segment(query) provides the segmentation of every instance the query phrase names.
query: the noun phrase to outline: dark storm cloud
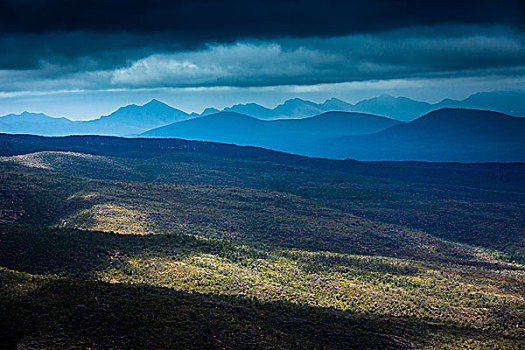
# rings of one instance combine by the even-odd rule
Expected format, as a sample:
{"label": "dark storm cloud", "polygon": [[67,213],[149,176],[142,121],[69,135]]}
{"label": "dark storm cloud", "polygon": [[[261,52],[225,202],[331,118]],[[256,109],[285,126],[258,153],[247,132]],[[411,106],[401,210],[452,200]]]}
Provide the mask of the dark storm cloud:
{"label": "dark storm cloud", "polygon": [[314,1],[266,0],[207,1],[189,0],[184,1],[162,0],[135,1],[125,0],[110,1],[106,0],[9,0],[0,2],[0,31],[13,34],[38,33],[53,31],[100,31],[169,32],[193,42],[197,40],[211,41],[235,40],[242,36],[265,38],[277,36],[338,36],[365,32],[382,31],[415,25],[424,26],[447,23],[478,24],[502,23],[522,27],[525,4],[520,0],[454,0],[377,0],[355,1],[330,0]]}
{"label": "dark storm cloud", "polygon": [[525,54],[524,24],[525,2],[505,0],[429,1],[389,1],[383,0],[353,1],[150,1],[0,0],[0,92],[33,91],[127,89],[170,87],[184,87],[308,85],[357,81],[398,79],[490,76],[524,76]]}
{"label": "dark storm cloud", "polygon": [[143,34],[116,32],[76,32],[56,32],[36,34],[0,35],[0,69],[29,69],[38,67],[42,61],[46,61],[61,64],[63,68],[92,70],[109,68],[121,65],[126,62],[147,56],[154,52],[175,51],[184,48],[179,42],[166,36],[150,36]]}
{"label": "dark storm cloud", "polygon": [[175,50],[189,50],[201,48],[207,43],[225,43],[251,39],[270,39],[282,37],[329,37],[382,32],[416,26],[422,27],[446,24],[489,25],[501,25],[520,31],[524,25],[525,2],[518,0],[466,0],[458,1],[440,0],[398,0],[336,1],[332,0],[312,1],[255,0],[251,1],[195,1],[151,0],[147,1],[69,0],[5,0],[0,2],[0,68],[26,69],[37,66],[41,60],[72,60],[82,56],[99,58],[90,62],[100,68],[109,65],[120,65],[127,61],[146,56],[154,52],[167,52]]}
{"label": "dark storm cloud", "polygon": [[225,44],[211,44],[199,49],[167,52],[159,51],[143,57],[137,55],[125,64],[115,66],[100,58],[86,57],[62,61],[42,61],[37,69],[0,71],[0,85],[3,91],[22,91],[35,90],[42,91],[65,90],[128,89],[170,87],[206,87],[225,86],[248,87],[252,86],[309,85],[374,80],[467,77],[512,76],[518,77],[525,75],[525,41],[522,34],[502,29],[483,30],[479,27],[437,27],[422,29],[402,30],[396,33],[358,35],[324,38],[292,38],[243,41]]}

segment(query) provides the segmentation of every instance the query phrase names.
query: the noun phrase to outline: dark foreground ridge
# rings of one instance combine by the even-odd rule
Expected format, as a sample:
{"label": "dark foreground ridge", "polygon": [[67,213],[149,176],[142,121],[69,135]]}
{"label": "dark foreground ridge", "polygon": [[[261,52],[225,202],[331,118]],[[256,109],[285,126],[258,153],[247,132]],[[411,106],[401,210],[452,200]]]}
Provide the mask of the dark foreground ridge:
{"label": "dark foreground ridge", "polygon": [[360,175],[382,177],[429,183],[443,183],[484,188],[519,191],[525,192],[525,184],[522,180],[525,173],[525,163],[483,163],[475,164],[453,163],[409,162],[381,161],[367,162],[351,160],[336,160],[317,158],[312,158],[249,146],[241,146],[219,143],[166,138],[129,138],[106,136],[82,136],[48,137],[29,135],[0,134],[0,156],[12,156],[44,151],[53,151],[76,152],[97,155],[142,158],[150,158],[177,152],[201,153],[215,156],[256,161],[264,161],[293,166],[301,166],[321,170],[347,172]]}

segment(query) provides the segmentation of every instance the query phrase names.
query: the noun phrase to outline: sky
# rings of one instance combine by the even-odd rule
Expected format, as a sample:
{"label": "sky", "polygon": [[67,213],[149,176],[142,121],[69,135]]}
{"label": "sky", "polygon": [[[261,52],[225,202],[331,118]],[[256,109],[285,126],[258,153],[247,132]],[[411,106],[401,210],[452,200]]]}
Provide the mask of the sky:
{"label": "sky", "polygon": [[300,97],[318,102],[335,97],[351,102],[385,93],[433,102],[446,98],[461,99],[480,91],[525,89],[525,0],[404,1],[369,0],[365,1],[280,1],[244,1],[89,0],[1,0],[0,5],[0,115],[28,110],[75,119],[89,119],[108,114],[120,106],[132,103],[140,104],[156,98],[188,112],[200,112],[206,107],[224,107],[239,103],[256,102],[271,108],[289,98]]}

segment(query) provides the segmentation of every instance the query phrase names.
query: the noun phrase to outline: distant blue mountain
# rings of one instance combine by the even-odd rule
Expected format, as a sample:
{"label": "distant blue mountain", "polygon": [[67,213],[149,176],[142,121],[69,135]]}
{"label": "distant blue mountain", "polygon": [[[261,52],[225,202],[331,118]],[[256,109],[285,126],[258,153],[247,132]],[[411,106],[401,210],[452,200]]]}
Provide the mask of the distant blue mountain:
{"label": "distant blue mountain", "polygon": [[223,111],[228,112],[234,112],[244,114],[264,120],[291,118],[304,118],[314,116],[330,110],[331,109],[326,109],[313,102],[295,98],[286,101],[273,109],[270,109],[254,103],[244,104],[240,104],[225,108]]}
{"label": "distant blue mountain", "polygon": [[148,131],[140,135],[148,137],[159,137],[182,138],[190,140],[204,140],[227,143],[233,143],[242,145],[247,144],[251,144],[262,137],[264,126],[266,122],[256,118],[234,112],[222,112],[186,121],[175,123]]}
{"label": "distant blue mountain", "polygon": [[405,97],[395,97],[388,95],[381,95],[381,96],[369,99],[363,100],[352,106],[351,110],[379,115],[386,116],[403,121],[411,121],[435,109],[432,104],[413,100]]}
{"label": "distant blue mountain", "polygon": [[358,113],[340,112],[330,112],[309,118],[266,121],[233,112],[223,112],[154,129],[141,135],[147,137],[178,138],[256,146],[314,157],[322,157],[336,159],[381,160],[412,160],[450,162],[508,162],[525,161],[525,118],[514,117],[495,112],[463,109],[453,109],[447,108],[432,112],[410,123],[405,123],[382,117]]}
{"label": "distant blue mountain", "polygon": [[306,101],[298,98],[294,98],[286,101],[283,104],[279,105],[273,109],[276,118],[303,118],[307,117],[314,116],[327,111],[327,110],[322,108],[320,105],[310,101]]}
{"label": "distant blue mountain", "polygon": [[[475,94],[463,100],[453,100],[447,99],[435,104],[417,101],[408,98],[383,95],[351,104],[336,98],[329,99],[322,103],[316,103],[296,98],[286,101],[272,110],[254,103],[233,105],[222,111],[239,113],[264,120],[309,118],[331,111],[356,112],[386,117],[402,121],[412,121],[434,110],[445,108],[464,108],[495,111],[514,116],[525,116],[525,91],[500,91],[498,92],[486,92]],[[35,134],[51,136],[82,134],[90,134],[124,136],[134,136],[149,130],[177,122],[210,115],[220,112],[218,108],[207,108],[200,114],[195,113],[189,114],[165,104],[157,100],[152,100],[143,106],[131,105],[122,107],[109,115],[88,121],[74,121],[64,118],[55,118],[42,114],[25,112],[21,114],[11,114],[0,118],[0,132]]]}
{"label": "distant blue mountain", "polygon": [[438,103],[432,104],[403,97],[396,97],[385,95],[363,100],[355,104],[351,104],[335,98],[329,99],[320,104],[296,98],[286,101],[272,110],[254,103],[237,105],[225,108],[224,111],[230,111],[248,115],[261,119],[271,119],[302,118],[314,116],[329,111],[359,112],[383,116],[402,121],[409,121],[414,120],[434,110],[445,108],[466,108],[495,111],[515,116],[525,116],[525,91],[498,91],[477,93],[463,100],[456,100],[446,99]]}
{"label": "distant blue mountain", "polygon": [[103,116],[98,119],[82,122],[77,132],[81,132],[85,134],[110,135],[133,135],[142,133],[146,130],[179,121],[190,119],[190,115],[182,111],[167,105],[154,99],[149,102],[141,106],[133,105],[122,107],[107,116]]}
{"label": "distant blue mountain", "polygon": [[525,116],[525,91],[497,91],[493,92],[482,92],[474,94],[463,100],[459,101],[447,99],[433,106],[436,108],[443,108],[447,107],[456,108],[465,108],[487,110],[495,111],[515,116]]}
{"label": "distant blue mountain", "polygon": [[297,119],[281,119],[268,122],[270,126],[284,136],[296,138],[293,142],[299,138],[306,138],[310,139],[317,138],[357,135],[374,133],[402,123],[402,122],[384,117],[369,114],[350,112],[342,112],[335,111],[331,112],[326,112],[313,117]]}
{"label": "distant blue mountain", "polygon": [[192,140],[211,141],[265,147],[285,151],[289,150],[297,144],[308,143],[321,140],[325,138],[372,133],[397,125],[402,124],[399,121],[367,114],[342,112],[328,112],[314,117],[298,119],[289,119],[265,121],[252,117],[234,112],[221,112],[215,114],[172,124],[151,130],[141,135],[147,137],[159,137],[180,138]]}
{"label": "distant blue mountain", "polygon": [[1,117],[0,118],[0,132],[16,133],[23,134],[35,134],[47,136],[51,136],[68,135],[76,123],[66,118],[56,118],[40,113],[24,112],[20,114],[11,114]]}
{"label": "distant blue mountain", "polygon": [[351,111],[353,106],[353,105],[349,103],[336,98],[330,98],[332,99],[327,99],[324,103],[317,105],[321,108],[326,111]]}
{"label": "distant blue mountain", "polygon": [[261,119],[271,119],[275,118],[275,114],[272,109],[269,109],[255,103],[249,103],[247,104],[237,104],[231,107],[227,107],[223,109],[223,112],[233,112],[247,115]]}
{"label": "distant blue mountain", "polygon": [[207,115],[216,113],[220,112],[220,110],[216,108],[211,107],[211,108],[209,107],[205,109],[200,116],[205,116]]}
{"label": "distant blue mountain", "polygon": [[319,142],[300,145],[293,150],[297,153],[312,156],[339,159],[351,158],[361,160],[414,160],[440,162],[525,162],[525,118],[515,117],[495,112],[475,110],[445,108],[430,113],[412,122],[396,126],[374,134],[342,137],[336,138],[328,138]]}
{"label": "distant blue mountain", "polygon": [[49,136],[56,136],[80,134],[107,135],[123,136],[139,134],[147,130],[179,121],[187,120],[191,118],[188,114],[156,100],[153,100],[142,106],[132,105],[122,107],[108,116],[104,116],[98,119],[86,121],[73,121],[66,118],[55,118],[39,113],[31,113],[25,112],[21,114],[12,114],[0,117],[0,132],[13,133],[33,134]]}

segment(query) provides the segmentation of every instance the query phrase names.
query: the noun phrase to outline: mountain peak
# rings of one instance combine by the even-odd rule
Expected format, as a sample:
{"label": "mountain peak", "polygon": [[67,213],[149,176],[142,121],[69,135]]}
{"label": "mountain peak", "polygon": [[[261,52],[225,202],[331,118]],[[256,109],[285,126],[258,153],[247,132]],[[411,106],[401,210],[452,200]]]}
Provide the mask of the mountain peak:
{"label": "mountain peak", "polygon": [[285,101],[274,109],[275,110],[279,110],[283,108],[295,108],[303,106],[305,106],[309,108],[315,108],[320,112],[323,110],[317,104],[311,101],[300,99],[302,98],[293,98]]}
{"label": "mountain peak", "polygon": [[337,98],[330,98],[325,101],[321,104],[319,106],[325,110],[330,111],[350,111],[353,107],[353,105]]}
{"label": "mountain peak", "polygon": [[233,105],[232,108],[235,107],[241,107],[254,106],[259,107],[261,106],[256,103],[252,102],[248,103],[241,103]]}
{"label": "mountain peak", "polygon": [[326,102],[324,103],[330,102],[345,103],[345,101],[343,101],[340,99],[333,97],[324,101]]}
{"label": "mountain peak", "polygon": [[54,119],[68,119],[62,117],[60,118],[56,117],[52,117],[43,113],[35,113],[26,111],[22,111],[24,112],[18,114],[14,114],[14,113],[3,116],[0,117],[1,118],[10,118],[8,119],[14,118],[18,119],[22,118],[37,119],[41,120]]}
{"label": "mountain peak", "polygon": [[49,116],[43,113],[34,113],[26,111],[21,112],[23,113],[18,114],[18,116],[23,117],[49,117]]}
{"label": "mountain peak", "polygon": [[294,98],[286,100],[283,104],[295,104],[309,102],[307,101],[306,101],[300,98]]}
{"label": "mountain peak", "polygon": [[214,107],[208,107],[203,110],[203,112],[199,115],[204,116],[211,114],[219,113],[220,111],[220,110]]}
{"label": "mountain peak", "polygon": [[144,105],[145,106],[166,106],[168,105],[156,99],[151,99],[149,102]]}
{"label": "mountain peak", "polygon": [[387,94],[382,94],[377,97],[378,100],[386,101],[395,100],[398,98],[391,95]]}

